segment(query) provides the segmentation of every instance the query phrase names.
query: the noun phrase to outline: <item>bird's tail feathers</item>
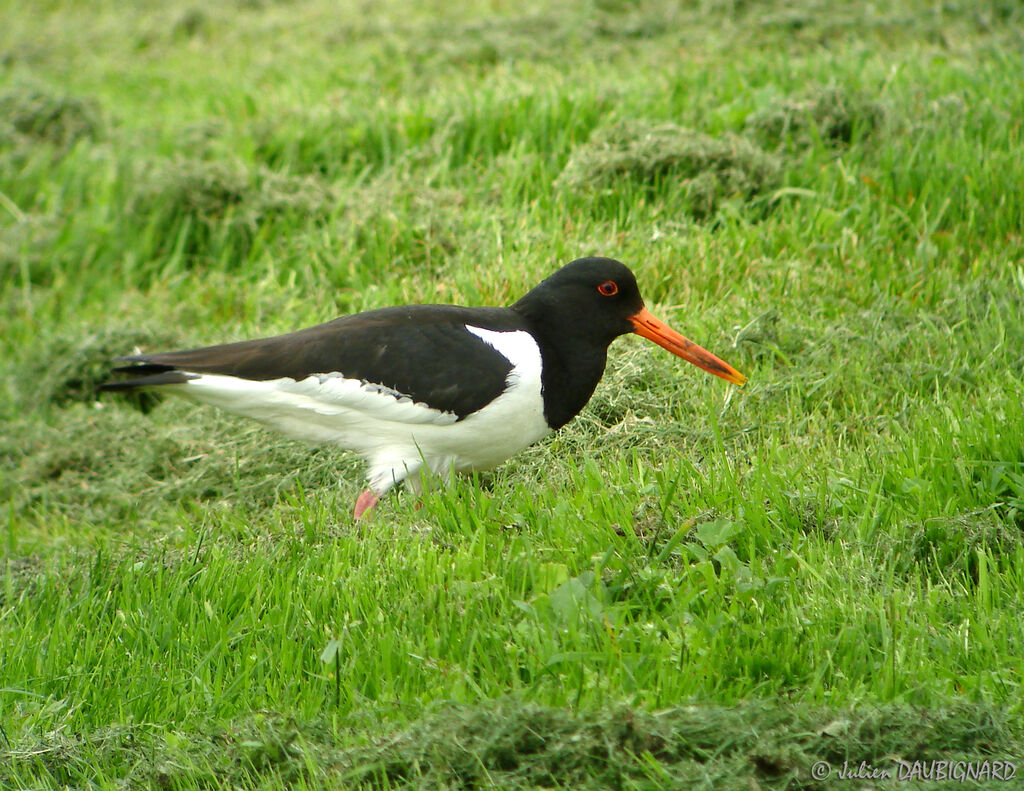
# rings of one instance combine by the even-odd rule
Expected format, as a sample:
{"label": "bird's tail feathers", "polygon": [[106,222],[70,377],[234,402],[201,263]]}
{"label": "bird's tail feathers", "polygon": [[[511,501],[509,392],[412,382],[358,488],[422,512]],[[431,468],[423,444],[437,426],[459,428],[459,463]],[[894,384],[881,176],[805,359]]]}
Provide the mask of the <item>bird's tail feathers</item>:
{"label": "bird's tail feathers", "polygon": [[100,385],[99,390],[108,392],[117,391],[130,391],[146,388],[174,384],[183,384],[193,379],[199,378],[199,375],[178,370],[169,365],[151,362],[144,358],[123,357],[117,360],[133,363],[115,368],[113,373],[131,374],[137,377],[121,381],[111,381]]}

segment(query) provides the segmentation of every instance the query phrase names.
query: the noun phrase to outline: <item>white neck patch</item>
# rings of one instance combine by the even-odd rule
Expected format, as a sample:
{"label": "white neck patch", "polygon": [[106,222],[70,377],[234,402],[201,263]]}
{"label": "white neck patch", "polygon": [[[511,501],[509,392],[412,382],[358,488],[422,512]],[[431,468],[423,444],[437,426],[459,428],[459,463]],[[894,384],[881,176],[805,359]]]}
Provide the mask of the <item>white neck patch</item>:
{"label": "white neck patch", "polygon": [[513,376],[517,379],[529,381],[533,380],[540,381],[542,360],[539,347],[533,336],[524,330],[510,331],[494,331],[466,324],[466,329],[496,350],[512,364],[513,368],[509,375],[510,380]]}

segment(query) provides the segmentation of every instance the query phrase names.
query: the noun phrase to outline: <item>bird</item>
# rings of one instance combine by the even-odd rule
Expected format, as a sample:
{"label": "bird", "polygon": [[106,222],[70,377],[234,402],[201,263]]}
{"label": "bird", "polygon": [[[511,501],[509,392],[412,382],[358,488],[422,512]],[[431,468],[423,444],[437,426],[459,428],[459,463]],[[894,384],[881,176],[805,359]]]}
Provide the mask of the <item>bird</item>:
{"label": "bird", "polygon": [[612,258],[584,257],[562,266],[509,307],[469,307],[429,304],[387,307],[349,315],[288,334],[186,350],[115,357],[114,373],[133,377],[100,385],[103,391],[153,390],[180,395],[252,420],[302,441],[332,444],[355,452],[367,462],[367,487],[357,498],[352,514],[357,520],[371,512],[385,494],[400,482],[419,495],[425,472],[446,481],[452,473],[491,469],[571,421],[587,404],[604,373],[609,345],[619,336],[636,333],[715,376],[743,387],[745,375],[653,316],[644,305],[634,273],[624,264]]}

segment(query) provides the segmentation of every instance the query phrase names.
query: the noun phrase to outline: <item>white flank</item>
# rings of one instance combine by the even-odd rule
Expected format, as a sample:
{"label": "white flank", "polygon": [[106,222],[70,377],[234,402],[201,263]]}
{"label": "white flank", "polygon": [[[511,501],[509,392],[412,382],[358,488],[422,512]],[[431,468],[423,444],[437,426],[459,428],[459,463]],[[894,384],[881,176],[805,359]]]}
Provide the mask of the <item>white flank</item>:
{"label": "white flank", "polygon": [[256,381],[223,375],[202,374],[180,385],[166,386],[188,397],[252,419],[292,437],[310,442],[334,444],[358,453],[369,462],[369,484],[378,495],[404,480],[418,492],[422,466],[444,479],[450,471],[489,470],[550,432],[543,415],[540,350],[532,336],[525,331],[499,332],[466,325],[468,330],[508,359],[513,367],[506,378],[507,389],[488,405],[460,421],[455,414],[435,409],[383,387],[333,373],[314,374],[298,382],[290,378]]}

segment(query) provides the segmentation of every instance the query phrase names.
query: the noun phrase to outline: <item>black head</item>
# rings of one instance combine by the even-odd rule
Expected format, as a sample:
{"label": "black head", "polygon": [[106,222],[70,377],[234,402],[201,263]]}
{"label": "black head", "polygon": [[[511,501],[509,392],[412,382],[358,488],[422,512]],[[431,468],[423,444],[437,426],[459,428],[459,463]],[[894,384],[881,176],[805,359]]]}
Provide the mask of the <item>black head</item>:
{"label": "black head", "polygon": [[623,263],[609,258],[591,257],[573,261],[543,281],[512,306],[529,324],[543,355],[542,389],[545,403],[545,416],[551,428],[558,428],[580,411],[592,394],[604,370],[608,345],[617,337],[632,332],[651,340],[674,354],[723,379],[741,385],[746,378],[733,368],[654,317],[645,307],[632,272]]}
{"label": "black head", "polygon": [[513,309],[525,316],[536,325],[555,326],[563,335],[586,338],[595,344],[606,348],[617,336],[636,331],[630,319],[642,311],[644,306],[634,275],[628,267],[614,259],[598,257],[576,259],[548,277],[513,305]]}
{"label": "black head", "polygon": [[600,350],[602,365],[607,346],[618,336],[633,332],[654,342],[678,356],[712,374],[738,385],[743,385],[747,378],[726,363],[680,334],[652,315],[645,307],[632,272],[620,262],[609,258],[592,257],[575,260],[542,282],[512,307],[530,321],[542,342],[566,344],[558,338],[567,338],[578,347],[587,347],[595,351]]}

